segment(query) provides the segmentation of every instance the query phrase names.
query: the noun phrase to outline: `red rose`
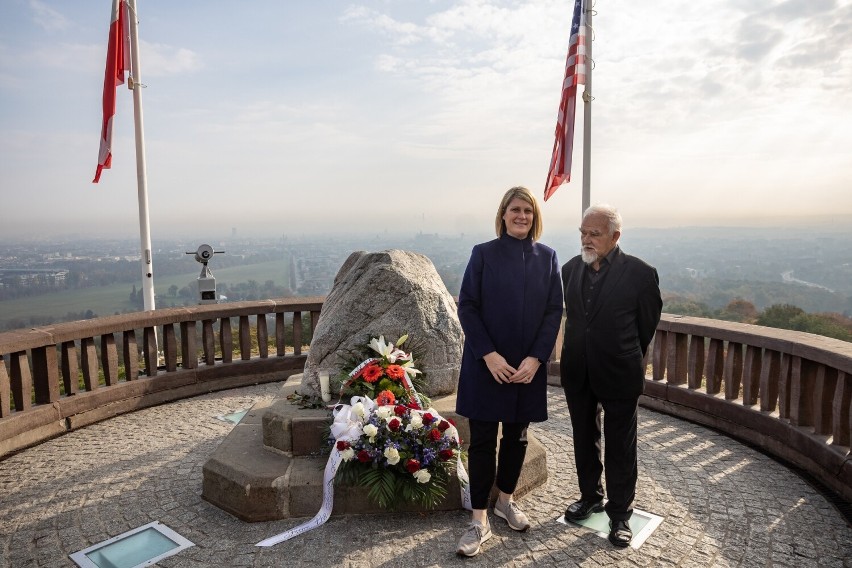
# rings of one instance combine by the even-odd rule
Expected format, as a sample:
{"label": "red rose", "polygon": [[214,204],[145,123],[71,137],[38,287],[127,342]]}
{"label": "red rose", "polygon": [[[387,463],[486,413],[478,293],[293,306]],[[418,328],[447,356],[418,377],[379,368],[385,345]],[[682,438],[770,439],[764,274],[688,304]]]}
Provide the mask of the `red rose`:
{"label": "red rose", "polygon": [[454,453],[452,450],[448,449],[444,449],[439,452],[439,456],[442,461],[447,461],[451,459],[453,457]]}
{"label": "red rose", "polygon": [[449,422],[445,420],[441,420],[437,427],[441,432],[443,432],[447,430],[450,426]]}
{"label": "red rose", "polygon": [[415,459],[408,459],[405,463],[405,467],[408,472],[413,474],[420,469],[420,462]]}
{"label": "red rose", "polygon": [[420,406],[412,398],[407,405],[408,408],[416,410],[420,410]]}
{"label": "red rose", "polygon": [[343,451],[350,448],[351,444],[347,441],[341,440],[342,441],[337,441],[336,446],[337,450],[342,451]]}
{"label": "red rose", "polygon": [[399,405],[395,406],[394,411],[397,416],[404,416],[407,412],[408,409],[404,406],[402,405]]}
{"label": "red rose", "polygon": [[429,424],[435,420],[434,416],[430,413],[428,412],[423,415],[423,420],[424,424]]}
{"label": "red rose", "polygon": [[388,422],[388,427],[391,431],[396,432],[400,430],[401,424],[400,420],[396,418],[393,418],[392,420]]}
{"label": "red rose", "polygon": [[364,450],[360,450],[357,455],[358,460],[363,463],[366,463],[372,461],[372,459],[368,451]]}
{"label": "red rose", "polygon": [[429,437],[434,443],[442,438],[442,433],[437,429],[431,429],[429,433]]}

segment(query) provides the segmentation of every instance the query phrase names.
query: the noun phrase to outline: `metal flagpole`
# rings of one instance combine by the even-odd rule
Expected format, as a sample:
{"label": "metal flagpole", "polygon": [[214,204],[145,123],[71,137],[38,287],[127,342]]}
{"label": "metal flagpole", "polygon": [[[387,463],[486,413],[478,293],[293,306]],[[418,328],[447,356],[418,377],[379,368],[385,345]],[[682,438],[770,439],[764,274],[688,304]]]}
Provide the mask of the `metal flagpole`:
{"label": "metal flagpole", "polygon": [[584,103],[583,168],[582,205],[581,216],[591,204],[590,199],[590,192],[591,154],[590,150],[591,140],[591,104],[593,99],[592,92],[592,51],[593,37],[592,26],[593,0],[587,0],[584,4],[584,9],[586,13],[586,31],[585,84],[582,98]]}
{"label": "metal flagpole", "polygon": [[143,306],[146,311],[155,309],[152,250],[150,234],[150,226],[148,206],[146,162],[144,139],[141,85],[141,80],[136,0],[127,0],[130,11],[129,25],[130,35],[132,69],[128,82],[128,86],[133,92],[135,137],[138,195],[138,201],[143,277]]}

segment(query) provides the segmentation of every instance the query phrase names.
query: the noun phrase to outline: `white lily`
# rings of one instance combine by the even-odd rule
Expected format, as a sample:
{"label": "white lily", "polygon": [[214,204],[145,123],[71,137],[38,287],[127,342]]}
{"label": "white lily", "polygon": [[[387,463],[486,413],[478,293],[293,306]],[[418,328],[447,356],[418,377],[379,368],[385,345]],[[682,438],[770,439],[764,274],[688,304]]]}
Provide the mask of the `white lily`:
{"label": "white lily", "polygon": [[391,343],[386,343],[383,334],[378,339],[372,338],[368,346],[385,358],[388,358],[394,349],[394,345]]}
{"label": "white lily", "polygon": [[[411,356],[395,346],[390,342],[386,342],[384,337],[382,334],[378,339],[372,338],[369,344],[369,347],[378,353],[391,364],[395,364],[399,360],[411,359]],[[407,334],[400,339],[400,343],[407,339]]]}
{"label": "white lily", "polygon": [[407,357],[406,361],[400,365],[409,377],[410,379],[417,375],[421,373],[421,371],[415,368],[411,357]]}

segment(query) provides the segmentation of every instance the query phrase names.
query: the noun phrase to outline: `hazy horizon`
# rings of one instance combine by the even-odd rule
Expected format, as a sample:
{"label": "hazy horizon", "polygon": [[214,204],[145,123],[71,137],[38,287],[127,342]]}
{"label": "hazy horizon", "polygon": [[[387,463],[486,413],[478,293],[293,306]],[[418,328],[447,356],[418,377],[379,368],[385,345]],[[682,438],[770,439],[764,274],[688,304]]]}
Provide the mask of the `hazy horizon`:
{"label": "hazy horizon", "polygon": [[[246,0],[236,9],[232,3],[146,0],[138,5],[151,236],[213,232],[220,234],[315,234],[330,230],[374,232],[488,232],[499,198],[508,187],[523,184],[541,197],[550,159],[570,24],[572,0],[466,0],[275,3]],[[594,6],[594,94],[591,148],[591,200],[618,206],[628,227],[789,225],[794,220],[852,226],[852,114],[847,99],[852,87],[852,0],[670,1],[664,9],[650,9],[629,0],[608,0]],[[0,5],[0,239],[51,234],[139,234],[132,94],[118,86],[112,167],[93,185],[101,120],[101,99],[111,3],[76,0],[9,0]],[[579,105],[572,178],[542,208],[546,228],[576,226],[581,204],[583,104]]]}

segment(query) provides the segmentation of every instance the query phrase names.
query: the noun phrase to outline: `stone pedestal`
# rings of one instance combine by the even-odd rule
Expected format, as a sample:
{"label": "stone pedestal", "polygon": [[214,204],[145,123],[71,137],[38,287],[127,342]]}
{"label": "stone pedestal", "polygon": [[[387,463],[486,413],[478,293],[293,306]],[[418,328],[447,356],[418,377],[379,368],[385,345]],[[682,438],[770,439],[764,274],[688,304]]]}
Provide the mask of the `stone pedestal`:
{"label": "stone pedestal", "polygon": [[[272,403],[255,405],[224,440],[203,467],[202,498],[241,519],[250,522],[314,516],[322,503],[323,473],[328,454],[321,454],[330,421],[330,413],[323,409],[301,409],[285,398],[300,388],[301,376],[296,374],[284,384],[278,397]],[[547,481],[546,450],[530,432],[524,468],[515,495],[521,496]],[[388,512],[369,501],[365,488],[336,486],[332,514],[370,514]],[[468,419],[455,415],[455,395],[432,398],[433,406],[443,417],[455,420],[464,447],[469,437]],[[446,497],[437,510],[452,510],[462,508],[458,480],[453,477]],[[422,511],[418,506],[401,507],[398,511]],[[491,497],[497,497],[495,487]]]}

